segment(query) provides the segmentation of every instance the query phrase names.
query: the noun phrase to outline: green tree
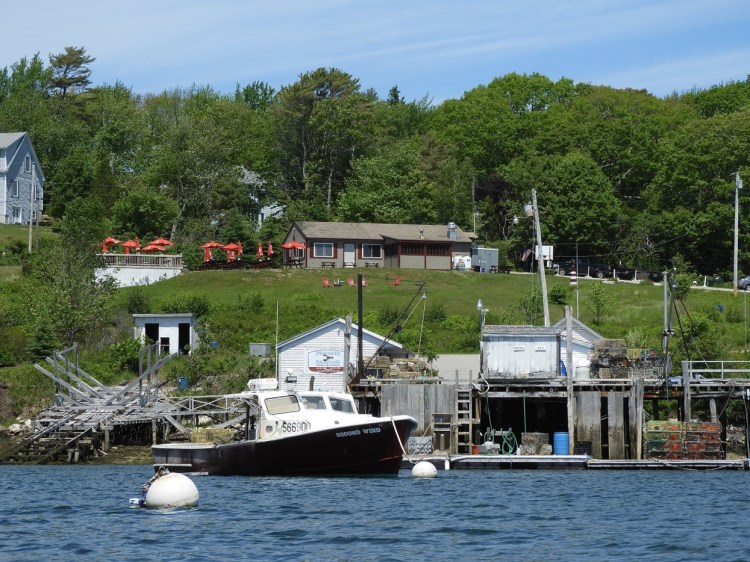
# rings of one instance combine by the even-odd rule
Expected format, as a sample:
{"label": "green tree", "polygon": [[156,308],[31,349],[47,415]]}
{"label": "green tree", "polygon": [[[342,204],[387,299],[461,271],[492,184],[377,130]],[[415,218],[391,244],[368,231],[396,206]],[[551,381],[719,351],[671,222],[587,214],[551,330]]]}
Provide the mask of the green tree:
{"label": "green tree", "polygon": [[601,324],[603,319],[611,310],[617,301],[613,294],[607,291],[602,283],[592,283],[586,292],[587,301],[587,307],[594,313],[594,324]]}
{"label": "green tree", "polygon": [[56,88],[59,92],[60,97],[64,99],[68,93],[78,93],[84,90],[90,83],[90,77],[91,71],[87,66],[97,59],[86,55],[86,51],[84,47],[72,47],[68,46],[63,53],[53,55],[51,54],[49,58],[53,74],[51,82],[53,88]]}
{"label": "green tree", "polygon": [[336,211],[337,220],[348,222],[413,223],[432,223],[437,215],[431,203],[433,186],[421,169],[418,149],[411,143],[403,142],[381,150],[373,157],[359,159],[354,163],[352,175],[347,183],[347,190],[339,199]]}
{"label": "green tree", "polygon": [[112,212],[113,220],[113,231],[125,235],[146,238],[154,236],[165,236],[171,229],[180,212],[177,203],[171,198],[155,189],[144,187],[138,187],[123,194],[123,196],[115,202]]}

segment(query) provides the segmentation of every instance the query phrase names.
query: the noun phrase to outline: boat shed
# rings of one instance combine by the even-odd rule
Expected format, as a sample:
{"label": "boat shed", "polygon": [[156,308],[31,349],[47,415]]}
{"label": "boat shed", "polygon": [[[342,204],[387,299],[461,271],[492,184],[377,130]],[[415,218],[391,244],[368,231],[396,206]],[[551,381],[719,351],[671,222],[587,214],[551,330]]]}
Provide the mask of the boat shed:
{"label": "boat shed", "polygon": [[[567,372],[577,378],[588,378],[582,373],[587,373],[588,369],[587,365],[590,363],[590,355],[594,350],[596,343],[605,339],[604,337],[576,318],[572,316],[572,352],[573,350],[572,363],[573,369],[566,365]],[[566,319],[564,317],[551,327],[560,331],[561,337],[561,358],[564,364],[567,362],[567,352]]]}
{"label": "boat shed", "polygon": [[[280,390],[307,390],[312,379],[314,389],[324,389],[328,391],[342,391],[356,370],[358,354],[358,325],[353,322],[347,335],[347,321],[343,318],[337,318],[280,343],[277,347],[278,359],[277,376]],[[402,345],[364,328],[361,336],[364,362],[376,354],[393,358],[408,358],[414,355]],[[368,375],[380,376],[385,375],[373,369],[368,371]]]}
{"label": "boat shed", "polygon": [[500,325],[484,325],[481,335],[481,371],[485,376],[509,378],[545,378],[560,376],[561,336],[559,329],[549,327]]}
{"label": "boat shed", "polygon": [[191,349],[197,346],[199,340],[196,331],[196,319],[192,313],[174,313],[170,314],[133,314],[134,324],[134,337],[145,344],[147,339],[160,344],[162,351],[170,354],[190,354]]}

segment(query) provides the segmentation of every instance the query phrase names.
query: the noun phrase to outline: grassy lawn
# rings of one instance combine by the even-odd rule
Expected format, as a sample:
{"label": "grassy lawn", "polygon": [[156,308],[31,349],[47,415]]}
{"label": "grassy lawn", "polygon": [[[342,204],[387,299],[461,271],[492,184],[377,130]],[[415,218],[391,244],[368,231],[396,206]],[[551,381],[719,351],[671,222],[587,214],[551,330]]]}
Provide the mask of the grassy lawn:
{"label": "grassy lawn", "polygon": [[[25,225],[18,225],[0,224],[0,249],[6,247],[13,242],[19,241],[28,244],[29,232],[29,227]],[[39,236],[42,238],[53,238],[58,235],[52,231],[52,227],[47,226],[43,227],[39,226]],[[35,238],[36,234],[36,227],[34,227],[32,234]]]}
{"label": "grassy lawn", "polygon": [[[214,337],[227,339],[231,346],[246,346],[248,342],[273,342],[275,334],[275,309],[278,302],[280,340],[286,339],[336,317],[352,313],[355,323],[357,318],[357,289],[348,286],[324,288],[321,281],[324,275],[330,280],[358,276],[355,270],[270,270],[188,272],[174,279],[141,288],[151,299],[155,310],[159,309],[159,301],[184,292],[205,294],[213,305],[210,321],[216,331]],[[381,322],[384,310],[415,311],[401,336],[408,338],[407,327],[414,331],[420,325],[422,310],[419,297],[426,295],[426,311],[442,310],[447,318],[425,325],[435,350],[444,353],[467,351],[467,342],[477,342],[479,317],[476,307],[479,298],[488,310],[487,324],[527,324],[522,304],[529,292],[540,291],[540,276],[527,274],[479,274],[472,272],[445,272],[379,269],[362,271],[368,284],[363,293],[364,327],[383,333],[391,326]],[[663,323],[663,288],[650,283],[636,284],[625,283],[605,284],[604,288],[612,303],[597,325],[588,294],[592,286],[600,281],[580,279],[577,298],[567,277],[547,276],[547,285],[550,292],[556,283],[568,291],[568,302],[581,320],[607,338],[622,338],[634,331],[641,334],[647,347],[660,348]],[[742,348],[744,332],[744,293],[734,297],[731,291],[696,290],[691,291],[687,304],[688,310],[682,314],[702,312],[716,315],[716,305],[723,305],[720,320],[733,347]],[[257,293],[265,304],[261,314],[252,314],[242,311],[241,300]],[[564,316],[564,305],[550,303],[550,322],[554,323]],[[398,287],[389,283],[398,274],[402,279]]]}

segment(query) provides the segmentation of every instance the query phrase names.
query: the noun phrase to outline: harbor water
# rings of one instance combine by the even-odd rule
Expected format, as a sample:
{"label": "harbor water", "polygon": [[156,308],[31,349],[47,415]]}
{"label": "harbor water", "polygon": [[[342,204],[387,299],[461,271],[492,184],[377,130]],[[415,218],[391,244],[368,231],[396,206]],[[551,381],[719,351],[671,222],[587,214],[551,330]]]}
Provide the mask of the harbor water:
{"label": "harbor water", "polygon": [[184,561],[231,560],[648,560],[750,560],[748,472],[531,470],[490,471],[478,470],[439,471],[436,479],[413,478],[409,469],[392,478],[292,478],[192,477],[201,495],[197,508],[168,510],[130,509],[128,499],[139,495],[142,484],[152,475],[151,465],[105,466],[0,466],[0,560],[40,560],[179,560]]}

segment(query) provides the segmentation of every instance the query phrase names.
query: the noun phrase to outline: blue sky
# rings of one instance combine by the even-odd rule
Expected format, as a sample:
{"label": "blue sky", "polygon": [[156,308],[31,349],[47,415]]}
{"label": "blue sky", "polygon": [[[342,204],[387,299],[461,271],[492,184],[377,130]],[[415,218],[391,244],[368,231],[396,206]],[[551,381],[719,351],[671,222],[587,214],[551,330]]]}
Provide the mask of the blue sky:
{"label": "blue sky", "polygon": [[276,88],[295,82],[301,74],[319,67],[336,67],[358,78],[363,89],[374,88],[382,98],[395,84],[408,101],[428,96],[436,104],[511,72],[526,74],[537,72],[556,80],[564,76],[578,82],[647,90],[658,96],[745,79],[750,72],[750,3],[746,0],[476,0],[451,1],[393,0],[132,0],[126,1],[86,0],[28,0],[3,7],[3,45],[0,51],[0,68],[39,53],[44,60],[68,46],[82,46],[97,59],[91,66],[94,85],[120,81],[140,95],[193,84],[208,85],[221,92],[232,93],[236,84],[245,85],[259,79]]}

